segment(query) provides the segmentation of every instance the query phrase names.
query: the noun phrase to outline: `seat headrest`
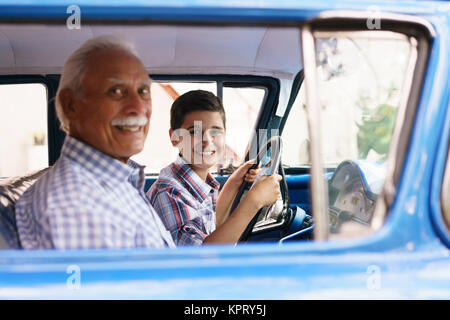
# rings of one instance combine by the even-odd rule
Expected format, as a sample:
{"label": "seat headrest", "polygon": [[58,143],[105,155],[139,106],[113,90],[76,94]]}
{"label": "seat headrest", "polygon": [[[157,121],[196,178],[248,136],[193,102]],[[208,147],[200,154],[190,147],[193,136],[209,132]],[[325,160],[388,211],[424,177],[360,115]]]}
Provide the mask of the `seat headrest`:
{"label": "seat headrest", "polygon": [[50,168],[46,168],[41,170],[33,172],[24,176],[14,177],[1,181],[0,182],[0,249],[8,248],[11,249],[19,249],[21,247],[16,224],[15,211],[15,203],[24,192],[41,176]]}

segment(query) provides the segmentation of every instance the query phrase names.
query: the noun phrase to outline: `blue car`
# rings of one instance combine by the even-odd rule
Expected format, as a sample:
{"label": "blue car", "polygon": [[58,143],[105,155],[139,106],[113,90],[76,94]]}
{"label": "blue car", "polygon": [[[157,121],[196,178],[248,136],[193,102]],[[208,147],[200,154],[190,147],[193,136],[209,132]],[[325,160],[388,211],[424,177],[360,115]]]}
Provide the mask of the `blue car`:
{"label": "blue car", "polygon": [[[0,1],[0,299],[104,299],[231,300],[366,299],[450,299],[450,195],[449,139],[450,131],[450,5],[443,1],[372,1],[318,0],[313,2],[268,0],[232,2],[226,1],[76,1]],[[233,170],[248,159],[257,158],[264,174],[276,172],[282,175],[281,196],[275,205],[260,210],[235,245],[180,246],[174,249],[23,250],[18,236],[15,215],[15,201],[58,160],[65,136],[56,117],[54,101],[62,68],[68,56],[89,38],[109,34],[126,36],[135,42],[152,81],[153,110],[150,129],[144,150],[132,158],[146,165],[146,190],[156,181],[160,170],[177,157],[168,134],[170,105],[180,95],[192,89],[210,90],[222,98],[227,115],[226,159],[214,169],[214,176],[223,185]],[[255,304],[239,314],[261,315],[266,309]],[[243,183],[234,201],[237,205],[251,186]],[[184,312],[195,314],[194,306]]]}

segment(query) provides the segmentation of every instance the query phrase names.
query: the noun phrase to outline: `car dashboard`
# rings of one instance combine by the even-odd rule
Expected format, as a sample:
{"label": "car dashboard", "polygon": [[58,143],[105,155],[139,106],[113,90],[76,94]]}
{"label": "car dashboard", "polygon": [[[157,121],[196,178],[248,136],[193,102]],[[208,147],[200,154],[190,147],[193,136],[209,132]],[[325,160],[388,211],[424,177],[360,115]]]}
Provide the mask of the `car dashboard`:
{"label": "car dashboard", "polygon": [[344,222],[353,221],[368,227],[373,216],[376,201],[381,189],[384,175],[382,173],[385,169],[385,165],[381,163],[370,162],[361,160],[353,161],[347,160],[340,164],[329,181],[329,213],[330,233],[339,232],[340,227]]}

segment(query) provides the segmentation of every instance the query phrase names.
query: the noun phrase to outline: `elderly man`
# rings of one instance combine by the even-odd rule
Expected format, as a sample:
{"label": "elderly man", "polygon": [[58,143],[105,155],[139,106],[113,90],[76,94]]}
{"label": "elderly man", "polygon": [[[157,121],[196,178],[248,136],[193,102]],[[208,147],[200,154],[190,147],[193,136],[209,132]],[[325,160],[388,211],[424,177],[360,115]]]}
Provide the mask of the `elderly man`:
{"label": "elderly man", "polygon": [[150,78],[131,44],[121,39],[106,36],[89,40],[70,56],[64,67],[56,100],[56,109],[62,128],[67,134],[60,157],[48,172],[23,194],[16,206],[16,219],[22,248],[31,249],[55,248],[60,249],[113,248],[132,248],[136,247],[157,248],[174,245],[171,237],[145,196],[143,167],[128,158],[141,151],[147,135],[151,113]]}

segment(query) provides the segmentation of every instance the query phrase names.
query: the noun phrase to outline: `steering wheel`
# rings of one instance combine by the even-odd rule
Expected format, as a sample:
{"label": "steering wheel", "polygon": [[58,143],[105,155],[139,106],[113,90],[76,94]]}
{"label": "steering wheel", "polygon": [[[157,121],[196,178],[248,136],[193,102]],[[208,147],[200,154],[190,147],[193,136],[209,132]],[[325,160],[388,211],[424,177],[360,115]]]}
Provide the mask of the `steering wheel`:
{"label": "steering wheel", "polygon": [[[271,175],[280,172],[283,178],[281,183],[284,188],[285,197],[283,199],[283,207],[286,207],[287,193],[287,186],[281,164],[281,157],[282,141],[280,136],[275,136],[270,138],[257,155],[255,165],[254,163],[250,169],[254,169],[260,166],[260,171],[253,183],[245,181],[242,183],[235,198],[230,210],[231,215],[235,209],[239,204],[244,195],[248,192],[256,181],[264,175]],[[253,229],[259,218],[268,216],[272,213],[276,206],[276,203],[268,206],[261,208],[252,219],[240,237],[238,242],[247,242]]]}

